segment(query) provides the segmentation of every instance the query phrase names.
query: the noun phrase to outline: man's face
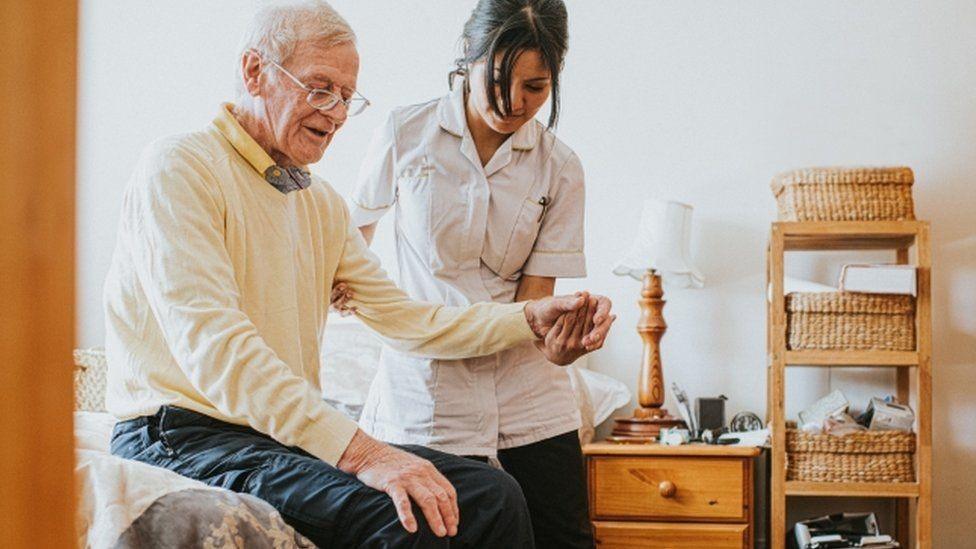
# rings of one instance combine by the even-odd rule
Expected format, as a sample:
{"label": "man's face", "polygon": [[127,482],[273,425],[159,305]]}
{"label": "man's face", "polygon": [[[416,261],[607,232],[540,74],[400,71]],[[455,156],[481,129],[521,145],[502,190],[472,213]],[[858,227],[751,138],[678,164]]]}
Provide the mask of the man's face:
{"label": "man's face", "polygon": [[[310,106],[306,100],[308,93],[284,73],[273,66],[268,66],[260,86],[265,108],[258,113],[259,119],[271,141],[270,155],[280,164],[308,165],[320,160],[335,134],[344,123],[347,117],[346,106],[340,103],[328,111],[321,111]],[[298,44],[293,54],[281,65],[303,83],[312,88],[329,90],[348,99],[356,88],[359,64],[359,56],[352,42],[326,47],[320,42],[306,41]]]}

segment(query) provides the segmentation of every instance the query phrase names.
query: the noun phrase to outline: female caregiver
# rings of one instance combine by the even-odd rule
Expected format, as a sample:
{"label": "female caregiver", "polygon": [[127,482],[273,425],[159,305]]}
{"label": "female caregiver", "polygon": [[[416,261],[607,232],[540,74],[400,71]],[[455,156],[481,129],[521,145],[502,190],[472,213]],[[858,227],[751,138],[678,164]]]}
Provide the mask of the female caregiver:
{"label": "female caregiver", "polygon": [[[400,285],[412,298],[456,306],[481,301],[512,302],[552,295],[556,277],[585,277],[583,248],[584,184],[580,160],[552,131],[559,113],[559,74],[567,47],[567,14],[562,0],[480,0],[465,26],[462,39],[464,54],[449,77],[451,92],[440,99],[395,109],[374,138],[360,174],[353,207],[353,220],[370,242],[378,219],[395,205],[395,233]],[[577,432],[581,421],[567,371],[549,361],[567,364],[578,356],[544,356],[538,347],[528,344],[493,355],[456,361],[430,360],[384,350],[360,424],[371,435],[392,443],[421,445],[483,460],[496,456],[506,471],[520,483],[528,504],[538,547],[592,547],[582,455]],[[551,96],[548,127],[533,118]]]}

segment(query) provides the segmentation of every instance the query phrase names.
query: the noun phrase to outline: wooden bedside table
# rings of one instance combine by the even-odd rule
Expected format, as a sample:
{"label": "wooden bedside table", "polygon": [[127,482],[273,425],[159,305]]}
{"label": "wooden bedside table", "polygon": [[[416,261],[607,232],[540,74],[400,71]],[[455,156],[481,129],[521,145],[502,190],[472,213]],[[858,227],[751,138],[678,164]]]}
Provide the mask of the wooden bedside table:
{"label": "wooden bedside table", "polygon": [[760,448],[695,444],[672,447],[655,444],[617,444],[601,442],[586,445],[583,449],[587,461],[590,510],[597,547],[656,547],[676,549],[734,549],[752,548],[754,536],[753,459],[761,453]]}

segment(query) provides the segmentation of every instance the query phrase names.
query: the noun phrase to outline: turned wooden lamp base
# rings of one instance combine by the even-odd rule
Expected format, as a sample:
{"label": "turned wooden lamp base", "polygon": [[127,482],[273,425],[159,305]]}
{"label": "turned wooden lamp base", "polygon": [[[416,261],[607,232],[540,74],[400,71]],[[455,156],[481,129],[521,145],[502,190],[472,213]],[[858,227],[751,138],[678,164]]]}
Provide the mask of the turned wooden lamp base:
{"label": "turned wooden lamp base", "polygon": [[664,384],[660,352],[660,341],[667,328],[662,312],[664,305],[662,279],[654,270],[648,270],[644,275],[640,302],[641,315],[637,328],[643,342],[643,352],[638,383],[638,401],[639,407],[635,409],[632,417],[616,418],[612,436],[606,440],[613,442],[637,443],[656,442],[662,428],[686,428],[685,422],[668,414],[663,407],[664,399]]}
{"label": "turned wooden lamp base", "polygon": [[634,416],[626,418],[616,418],[612,434],[607,440],[611,442],[637,443],[657,442],[661,428],[686,428],[685,422],[668,414],[665,408],[647,408],[639,407],[634,409]]}

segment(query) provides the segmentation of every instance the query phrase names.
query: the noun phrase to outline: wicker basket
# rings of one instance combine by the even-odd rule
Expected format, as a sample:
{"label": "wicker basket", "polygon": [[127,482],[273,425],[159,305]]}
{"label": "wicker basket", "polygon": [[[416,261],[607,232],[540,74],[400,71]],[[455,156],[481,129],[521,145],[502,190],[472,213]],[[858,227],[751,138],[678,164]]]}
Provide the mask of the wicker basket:
{"label": "wicker basket", "polygon": [[915,349],[915,323],[914,319],[915,301],[913,296],[889,294],[872,294],[848,292],[797,292],[788,294],[785,299],[787,312],[787,345],[790,350],[875,350],[910,351]]}
{"label": "wicker basket", "polygon": [[870,220],[914,220],[912,189],[914,178],[912,169],[905,167],[874,168],[811,168],[796,170],[779,174],[773,179],[771,186],[777,201],[779,221],[847,221]]}
{"label": "wicker basket", "polygon": [[808,433],[793,429],[786,429],[787,466],[787,480],[818,482],[915,482],[914,468],[915,434],[897,431],[864,431],[841,436]]}
{"label": "wicker basket", "polygon": [[107,366],[104,349],[98,348],[90,349],[76,349],[73,354],[74,362],[75,411],[106,412],[105,402],[107,371]]}

